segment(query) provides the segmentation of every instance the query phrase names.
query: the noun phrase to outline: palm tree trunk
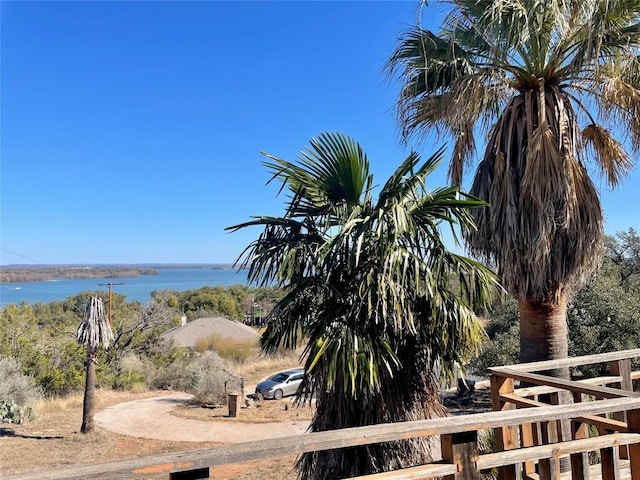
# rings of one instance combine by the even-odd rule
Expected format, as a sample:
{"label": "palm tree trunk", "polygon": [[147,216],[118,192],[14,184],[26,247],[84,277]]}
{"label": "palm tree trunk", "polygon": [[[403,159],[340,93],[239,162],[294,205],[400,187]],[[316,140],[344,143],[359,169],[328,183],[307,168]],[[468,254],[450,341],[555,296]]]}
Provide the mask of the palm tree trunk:
{"label": "palm tree trunk", "polygon": [[[525,363],[538,361],[563,359],[568,357],[567,299],[565,294],[549,295],[555,300],[549,301],[539,301],[529,298],[519,300],[520,330],[520,362]],[[568,391],[560,391],[555,398],[551,396],[545,398],[541,397],[540,400],[547,403],[567,404],[572,402],[572,398]],[[569,368],[558,368],[540,372],[557,378],[569,379]],[[560,429],[558,441],[571,439],[571,427],[569,422],[563,421],[559,425]],[[561,458],[560,471],[565,472],[569,471],[570,465],[569,458]]]}
{"label": "palm tree trunk", "polygon": [[[541,301],[530,298],[519,299],[520,331],[520,362],[524,363],[547,360],[553,360],[567,358],[568,352],[567,302],[566,294],[549,295],[554,300],[546,301]],[[560,378],[569,378],[569,371],[565,367],[548,371],[550,375]]]}
{"label": "palm tree trunk", "polygon": [[96,354],[95,349],[88,347],[86,366],[86,379],[83,404],[83,419],[81,429],[82,434],[92,432],[94,426],[93,417],[94,417],[95,399],[95,387],[96,365]]}

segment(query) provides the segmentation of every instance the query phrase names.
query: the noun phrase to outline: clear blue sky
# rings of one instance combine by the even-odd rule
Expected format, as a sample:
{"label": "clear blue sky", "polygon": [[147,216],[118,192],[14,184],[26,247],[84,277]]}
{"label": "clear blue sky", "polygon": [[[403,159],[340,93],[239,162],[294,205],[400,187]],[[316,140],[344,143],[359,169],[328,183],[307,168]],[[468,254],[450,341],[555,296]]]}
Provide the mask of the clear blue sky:
{"label": "clear blue sky", "polygon": [[[268,176],[262,165],[262,150],[292,160],[311,137],[328,130],[343,131],[358,140],[368,154],[376,180],[381,184],[410,149],[398,145],[393,106],[399,86],[386,82],[381,70],[403,28],[415,22],[418,2],[299,2],[51,2],[2,2],[1,73],[1,239],[0,264],[27,263],[226,263],[234,261],[243,248],[260,233],[256,230],[230,234],[223,229],[255,215],[281,213],[284,197],[276,198],[276,186],[265,186]],[[638,169],[613,193],[598,179],[609,233],[640,226],[640,174]],[[432,186],[444,184],[446,165],[432,179]],[[437,148],[428,142],[417,149],[426,157]]]}

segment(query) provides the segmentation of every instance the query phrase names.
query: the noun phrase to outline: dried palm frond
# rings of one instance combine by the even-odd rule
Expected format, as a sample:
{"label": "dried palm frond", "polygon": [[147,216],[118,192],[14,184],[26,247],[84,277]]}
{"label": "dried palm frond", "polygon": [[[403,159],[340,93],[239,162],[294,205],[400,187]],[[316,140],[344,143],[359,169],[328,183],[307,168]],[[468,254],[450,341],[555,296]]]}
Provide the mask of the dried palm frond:
{"label": "dried palm frond", "polygon": [[577,2],[546,2],[538,0],[457,0],[438,30],[429,31],[416,25],[404,33],[388,62],[387,71],[402,81],[397,103],[400,128],[405,141],[411,134],[425,135],[431,128],[456,140],[448,174],[453,183],[461,182],[464,163],[472,154],[467,132],[486,135],[485,150],[470,193],[489,202],[489,208],[472,212],[478,228],[464,233],[472,254],[497,267],[506,287],[514,294],[539,297],[554,289],[570,289],[585,276],[602,241],[602,220],[599,199],[583,165],[592,160],[612,188],[634,167],[625,148],[640,152],[640,2],[589,0]]}
{"label": "dried palm frond", "polygon": [[599,125],[591,124],[583,129],[582,134],[585,144],[593,150],[594,157],[601,170],[603,176],[605,176],[610,187],[616,187],[621,179],[629,173],[634,165],[621,143],[614,138],[611,132]]}
{"label": "dried palm frond", "polygon": [[106,349],[109,347],[110,343],[114,338],[102,300],[99,296],[92,296],[86,306],[83,321],[80,325],[77,332],[77,342],[86,346],[90,349],[94,350],[101,345]]}

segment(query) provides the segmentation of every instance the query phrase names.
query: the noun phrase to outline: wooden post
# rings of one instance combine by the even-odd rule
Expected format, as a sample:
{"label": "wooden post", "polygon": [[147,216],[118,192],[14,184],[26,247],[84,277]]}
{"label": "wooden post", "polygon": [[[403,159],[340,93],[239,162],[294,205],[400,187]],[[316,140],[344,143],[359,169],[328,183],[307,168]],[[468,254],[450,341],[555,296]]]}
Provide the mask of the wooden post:
{"label": "wooden post", "polygon": [[[534,429],[537,428],[537,424],[526,423],[528,424],[522,424],[520,433],[521,443],[521,447],[531,447],[536,445],[537,434],[534,434]],[[535,462],[531,460],[524,463],[524,473],[527,475],[535,473]]]}
{"label": "wooden post", "polygon": [[[621,382],[617,384],[621,390],[633,391],[633,383],[631,377],[631,360],[628,358],[609,363],[609,368],[612,375],[616,375],[621,377]],[[628,451],[626,446],[620,446],[620,458],[624,459],[628,459]],[[615,420],[626,421],[624,412],[616,412],[612,415]]]}
{"label": "wooden post", "polygon": [[442,457],[445,461],[456,464],[458,473],[444,477],[445,480],[480,480],[480,473],[475,466],[479,456],[476,431],[466,432],[442,435],[441,438],[441,447]]}
{"label": "wooden post", "polygon": [[[636,443],[628,446],[628,456],[630,464],[631,476],[631,480],[640,480],[640,444]],[[640,410],[630,410],[626,412],[627,418],[628,432],[640,433]]]}
{"label": "wooden post", "polygon": [[[539,475],[540,480],[548,480],[555,479],[554,467],[549,458],[540,459],[538,463]],[[550,422],[540,422],[541,436],[541,444],[545,444],[545,445],[550,443],[550,431],[549,433]],[[552,426],[555,422],[551,422]]]}
{"label": "wooden post", "polygon": [[610,371],[612,375],[620,376],[622,381],[618,384],[620,389],[628,391],[633,391],[633,386],[631,376],[631,360],[629,358],[610,362],[609,365]]}
{"label": "wooden post", "polygon": [[604,448],[600,449],[601,455],[601,462],[602,480],[620,480],[620,465],[617,445],[612,447]]}
{"label": "wooden post", "polygon": [[[514,393],[514,382],[512,378],[503,377],[491,374],[490,376],[492,408],[495,411],[509,410],[514,409],[514,405],[501,400],[499,395],[508,393],[510,394]],[[511,450],[517,447],[516,442],[516,434],[513,428],[508,426],[495,428],[494,431],[497,451]],[[516,465],[507,465],[499,468],[499,480],[516,480]]]}
{"label": "wooden post", "polygon": [[237,417],[241,408],[241,398],[240,394],[236,393],[229,393],[228,396],[228,401],[229,417],[233,418]]}
{"label": "wooden post", "polygon": [[[571,454],[571,466],[572,480],[581,480],[589,478],[589,469],[588,452],[581,452],[579,453]],[[583,439],[589,437],[589,425],[581,422],[572,421],[572,439]],[[582,400],[582,394],[579,392],[573,392],[574,403],[580,403]]]}

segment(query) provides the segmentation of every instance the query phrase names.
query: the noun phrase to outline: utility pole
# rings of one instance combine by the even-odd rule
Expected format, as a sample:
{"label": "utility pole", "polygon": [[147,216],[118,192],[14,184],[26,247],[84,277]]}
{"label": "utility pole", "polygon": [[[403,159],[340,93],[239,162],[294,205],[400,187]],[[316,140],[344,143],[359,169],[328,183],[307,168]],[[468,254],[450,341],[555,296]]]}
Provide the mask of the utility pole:
{"label": "utility pole", "polygon": [[111,327],[112,319],[112,289],[113,285],[121,285],[125,284],[122,282],[118,283],[114,283],[110,282],[109,283],[103,284],[97,284],[100,286],[107,286],[108,284],[109,290],[109,309],[108,318],[109,324]]}

